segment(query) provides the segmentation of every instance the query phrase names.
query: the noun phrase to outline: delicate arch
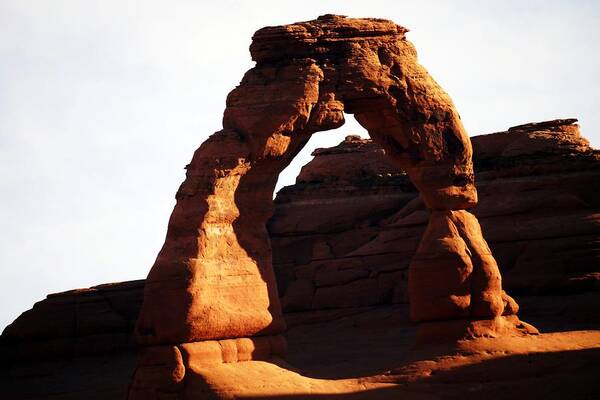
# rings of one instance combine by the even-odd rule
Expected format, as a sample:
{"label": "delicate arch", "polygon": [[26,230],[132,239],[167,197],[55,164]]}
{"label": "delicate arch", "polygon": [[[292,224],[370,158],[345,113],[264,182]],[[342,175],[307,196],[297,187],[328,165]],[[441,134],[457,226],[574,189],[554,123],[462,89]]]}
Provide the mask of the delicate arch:
{"label": "delicate arch", "polygon": [[516,304],[502,293],[498,269],[474,217],[464,210],[476,204],[471,145],[450,98],[418,63],[414,46],[404,38],[406,29],[390,21],[374,19],[352,19],[328,15],[313,21],[261,29],[254,36],[250,51],[257,65],[246,73],[239,86],[228,95],[222,128],[199,147],[187,169],[186,179],[177,193],[177,203],[171,217],[165,243],[147,279],[142,310],[138,321],[137,336],[144,343],[175,343],[281,333],[285,329],[271,262],[271,250],[266,224],[272,213],[272,194],[279,174],[307,142],[312,133],[339,127],[344,123],[344,111],[355,115],[357,120],[409,176],[432,212],[430,224],[411,266],[410,279],[411,311],[415,321],[473,316],[493,317],[505,312],[516,313]]}

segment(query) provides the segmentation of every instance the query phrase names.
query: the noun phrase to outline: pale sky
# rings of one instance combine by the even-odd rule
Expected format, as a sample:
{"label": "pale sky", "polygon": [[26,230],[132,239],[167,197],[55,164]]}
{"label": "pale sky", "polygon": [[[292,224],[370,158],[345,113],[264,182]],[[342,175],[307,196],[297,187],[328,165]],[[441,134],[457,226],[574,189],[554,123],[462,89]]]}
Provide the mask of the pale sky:
{"label": "pale sky", "polygon": [[[226,95],[252,65],[248,49],[253,32],[262,27],[312,19],[327,13],[390,19],[410,29],[408,38],[416,45],[421,62],[452,97],[470,135],[489,133],[527,122],[570,117],[579,117],[582,131],[596,147],[600,146],[600,114],[597,110],[600,75],[600,1],[380,1],[376,0],[312,1],[226,1],[0,0],[0,221],[0,330],[46,294],[103,283],[144,278],[163,242],[175,194],[194,150],[212,133],[220,129]],[[336,145],[346,134],[366,134],[350,116],[344,128],[315,135],[305,150],[282,175],[279,186],[292,183],[314,148]]]}

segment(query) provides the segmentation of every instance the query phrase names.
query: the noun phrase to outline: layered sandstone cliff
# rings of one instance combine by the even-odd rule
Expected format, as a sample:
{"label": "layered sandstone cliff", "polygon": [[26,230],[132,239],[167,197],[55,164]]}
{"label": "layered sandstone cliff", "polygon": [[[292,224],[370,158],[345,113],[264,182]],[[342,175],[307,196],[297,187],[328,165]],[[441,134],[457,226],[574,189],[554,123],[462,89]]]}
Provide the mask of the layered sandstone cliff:
{"label": "layered sandstone cliff", "polygon": [[[405,174],[390,163],[379,146],[368,140],[350,136],[337,147],[315,151],[313,160],[302,169],[295,185],[283,188],[277,195],[275,214],[269,225],[273,246],[274,264],[285,311],[362,306],[393,302],[407,302],[407,269],[428,221],[428,212]],[[503,274],[505,287],[509,292],[521,294],[558,293],[598,289],[600,277],[600,152],[592,149],[586,139],[582,138],[575,120],[556,120],[517,126],[503,132],[473,137],[475,172],[480,201],[473,211],[480,220],[484,234],[491,246]]]}

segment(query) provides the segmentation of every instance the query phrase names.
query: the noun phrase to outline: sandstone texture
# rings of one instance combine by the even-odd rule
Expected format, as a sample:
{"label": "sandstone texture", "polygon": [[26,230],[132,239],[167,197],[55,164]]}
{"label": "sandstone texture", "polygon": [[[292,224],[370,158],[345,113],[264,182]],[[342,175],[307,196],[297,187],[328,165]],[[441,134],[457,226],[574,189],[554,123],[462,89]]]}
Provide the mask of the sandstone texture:
{"label": "sandstone texture", "polygon": [[[196,149],[178,193],[164,243],[146,281],[125,282],[52,295],[18,318],[0,336],[3,398],[125,398],[134,399],[261,398],[480,398],[542,393],[544,398],[586,398],[597,393],[598,329],[598,170],[599,155],[580,135],[574,119],[520,125],[506,131],[470,140],[450,99],[418,62],[415,49],[405,38],[406,29],[390,21],[326,15],[316,20],[260,29],[254,36],[250,50],[256,64],[227,98],[222,128]],[[352,113],[373,141],[350,136],[336,148],[319,150],[292,187],[285,188],[271,201],[277,177],[315,132],[337,128],[344,124],[344,113]],[[550,304],[527,296],[522,298],[534,323],[556,332],[543,334],[518,318],[519,304],[503,290],[501,270],[514,291],[552,295]],[[474,170],[483,201],[478,204]],[[554,296],[571,292],[567,302]],[[491,247],[483,237],[491,234]]]}
{"label": "sandstone texture", "polygon": [[[427,213],[406,175],[385,157],[383,149],[372,141],[350,136],[336,147],[316,150],[314,159],[302,169],[296,185],[284,188],[277,195],[274,215],[269,223],[276,276],[288,322],[296,315],[310,315],[298,311],[313,311],[318,315],[333,315],[367,306],[408,302],[408,267],[426,227]],[[526,130],[518,126],[507,131],[473,137],[475,166],[481,202],[474,210],[495,254],[507,288],[520,296],[529,296],[522,310],[530,318],[552,319],[554,330],[564,321],[565,327],[589,328],[586,321],[600,319],[600,314],[593,314],[595,305],[583,300],[578,307],[568,306],[563,301],[600,290],[600,212],[600,153],[589,146],[572,120],[557,120],[539,124],[543,129]],[[7,358],[23,360],[119,353],[133,348],[131,334],[142,303],[144,280],[96,286],[50,295],[14,321],[2,334],[2,352]],[[353,256],[353,252],[360,247],[370,251]],[[520,151],[515,151],[512,143],[519,144]]]}
{"label": "sandstone texture", "polygon": [[[238,87],[228,95],[222,128],[200,146],[187,167],[186,179],[178,191],[165,242],[145,282],[144,298],[135,329],[136,342],[145,346],[131,383],[128,399],[185,398],[190,389],[189,372],[207,378],[192,367],[199,363],[244,362],[260,357],[267,360],[281,354],[269,340],[262,350],[257,340],[277,336],[285,330],[272,262],[272,250],[266,225],[273,212],[272,194],[279,175],[315,132],[336,128],[344,124],[344,112],[352,113],[397,166],[405,170],[432,216],[410,268],[409,285],[411,316],[414,321],[435,321],[461,318],[502,321],[503,333],[536,334],[535,329],[523,330],[518,317],[503,319],[503,315],[515,316],[519,307],[502,289],[499,269],[482,235],[477,219],[466,210],[477,204],[470,140],[450,99],[417,61],[415,48],[405,38],[406,29],[390,21],[378,19],[352,19],[328,14],[315,20],[282,26],[264,28],[256,32],[249,50],[257,66],[247,71]],[[494,325],[474,321],[478,331],[497,331]],[[232,356],[221,348],[232,347]]]}
{"label": "sandstone texture", "polygon": [[[0,397],[15,400],[50,399],[73,400],[92,400],[125,399],[130,384],[144,388],[144,378],[162,384],[163,398],[207,399],[218,398],[291,399],[386,399],[395,398],[418,399],[511,399],[523,397],[535,399],[596,399],[600,394],[600,387],[597,377],[600,372],[600,294],[589,292],[575,295],[519,297],[522,318],[535,324],[543,333],[538,336],[481,338],[460,342],[453,346],[429,345],[415,348],[416,326],[409,319],[409,307],[405,304],[289,313],[285,315],[288,324],[286,362],[277,357],[264,362],[259,352],[255,360],[239,362],[213,362],[238,353],[226,345],[223,352],[211,352],[210,363],[200,362],[194,347],[214,346],[212,341],[173,346],[159,346],[162,350],[148,348],[141,358],[131,351],[15,362],[3,362],[0,368]],[[137,381],[130,382],[133,371],[144,369]],[[196,362],[185,360],[189,353]]]}
{"label": "sandstone texture", "polygon": [[[419,245],[426,231],[436,229],[445,231],[440,240],[461,235],[456,213],[429,212],[404,172],[388,162],[381,147],[369,140],[350,136],[334,148],[316,150],[314,159],[302,169],[295,185],[283,188],[277,195],[275,213],[269,224],[273,246],[274,263],[284,310],[288,311],[365,306],[409,301],[409,265],[412,259],[419,263],[426,241]],[[574,120],[555,120],[516,126],[507,131],[472,137],[479,203],[472,211],[479,221],[502,274],[504,288],[514,294],[567,294],[600,289],[600,152],[591,148]],[[481,243],[478,253],[484,256],[489,250]],[[439,282],[428,281],[433,291]],[[435,227],[432,221],[446,218]],[[410,294],[419,297],[419,290]]]}
{"label": "sandstone texture", "polygon": [[344,112],[352,113],[398,168],[402,168],[419,191],[426,208],[435,210],[411,269],[411,314],[415,321],[472,317],[491,318],[517,312],[516,303],[502,291],[499,270],[474,217],[466,211],[478,202],[474,183],[471,144],[452,101],[419,63],[413,45],[405,39],[406,29],[390,21],[378,19],[353,19],[327,14],[315,20],[288,25],[263,28],[255,33],[250,50],[256,66],[247,72],[239,85],[228,95],[222,130],[212,135],[195,153],[187,169],[186,179],[177,193],[177,203],[171,216],[165,242],[146,280],[144,300],[137,324],[136,334],[140,344],[155,345],[279,334],[285,330],[272,263],[272,252],[266,225],[273,212],[272,195],[279,174],[307,142],[312,133],[339,127],[344,123]]}
{"label": "sandstone texture", "polygon": [[[507,288],[517,294],[521,317],[543,331],[541,335],[491,343],[480,337],[461,349],[437,348],[438,337],[413,351],[418,332],[409,319],[407,268],[427,224],[426,211],[406,176],[384,157],[382,148],[370,141],[351,136],[337,147],[317,150],[315,158],[302,171],[296,185],[283,189],[278,195],[270,227],[276,271],[288,326],[287,343],[266,351],[264,339],[231,339],[216,352],[217,340],[152,348],[138,360],[131,336],[142,301],[144,281],[123,282],[50,295],[9,325],[0,337],[2,365],[0,373],[1,396],[13,399],[124,399],[131,384],[143,390],[148,379],[158,383],[165,368],[151,368],[170,365],[175,375],[162,380],[164,393],[181,394],[186,375],[195,396],[215,397],[324,398],[388,398],[402,395],[408,398],[514,398],[518,396],[584,399],[600,395],[598,386],[600,301],[597,282],[599,241],[597,184],[600,171],[598,152],[589,148],[572,121],[550,121],[530,132],[521,128],[472,138],[480,203],[474,211],[497,257]],[[356,257],[344,256],[340,249],[349,252],[391,230],[385,223],[403,219],[414,224],[397,224],[387,251]],[[331,285],[318,286],[310,275],[299,275],[318,262],[322,269],[319,280],[329,275]],[[252,348],[260,348],[253,360],[240,363],[224,362],[238,359],[238,340],[243,360]],[[202,354],[211,364],[185,361],[179,354]],[[439,328],[431,321],[421,336],[426,340]],[[408,243],[411,247],[400,257],[393,246]],[[307,290],[297,290],[293,303],[288,290],[306,284]],[[352,284],[351,276],[379,283]],[[136,382],[130,382],[134,371],[146,369]],[[514,153],[511,143],[530,143]],[[274,227],[294,227],[279,236]],[[285,353],[288,364],[272,359]],[[298,263],[280,263],[282,255]],[[195,346],[213,351],[193,352]],[[315,304],[315,291],[324,290]],[[222,378],[236,375],[237,383]],[[523,251],[532,244],[539,250]],[[396,259],[400,268],[390,271]],[[388,272],[401,278],[387,279]],[[444,336],[453,330],[443,326]],[[345,264],[354,268],[337,268]]]}
{"label": "sandstone texture", "polygon": [[24,312],[11,324],[5,328],[0,337],[0,355],[4,360],[20,361],[101,355],[131,350],[133,343],[131,335],[140,310],[143,297],[144,280],[133,281],[100,285],[86,289],[79,289],[48,295],[46,299],[36,303],[32,309]]}

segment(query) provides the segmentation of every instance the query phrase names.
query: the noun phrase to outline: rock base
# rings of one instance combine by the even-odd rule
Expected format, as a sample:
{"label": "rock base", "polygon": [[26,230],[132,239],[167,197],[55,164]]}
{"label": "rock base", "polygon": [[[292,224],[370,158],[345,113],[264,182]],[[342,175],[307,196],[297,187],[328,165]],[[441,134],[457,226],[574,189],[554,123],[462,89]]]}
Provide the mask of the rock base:
{"label": "rock base", "polygon": [[515,315],[497,317],[493,319],[466,319],[439,321],[421,323],[417,329],[416,342],[417,346],[431,345],[436,344],[445,344],[462,340],[481,338],[512,337],[519,336],[538,335],[539,331],[534,326],[522,321]]}
{"label": "rock base", "polygon": [[177,345],[153,346],[145,348],[142,352],[133,376],[129,390],[128,400],[150,400],[167,398],[172,399],[183,398],[183,391],[186,385],[187,372],[200,368],[210,368],[221,364],[248,361],[268,360],[284,356],[286,351],[286,340],[282,335],[231,339],[185,343]]}
{"label": "rock base", "polygon": [[[434,346],[435,350],[431,348],[410,350],[402,357],[391,362],[391,367],[374,373],[356,374],[356,367],[351,368],[354,373],[340,365],[335,375],[326,377],[314,370],[300,372],[277,360],[201,365],[192,365],[186,373],[185,388],[178,395],[158,397],[168,399],[320,399],[372,400],[377,399],[426,399],[441,398],[454,400],[511,399],[519,397],[553,399],[582,399],[597,398],[600,388],[597,382],[599,351],[597,330],[511,337],[483,338],[461,341],[458,346]],[[315,364],[332,362],[332,353],[322,353],[315,357]],[[337,340],[331,348],[340,347]]]}

